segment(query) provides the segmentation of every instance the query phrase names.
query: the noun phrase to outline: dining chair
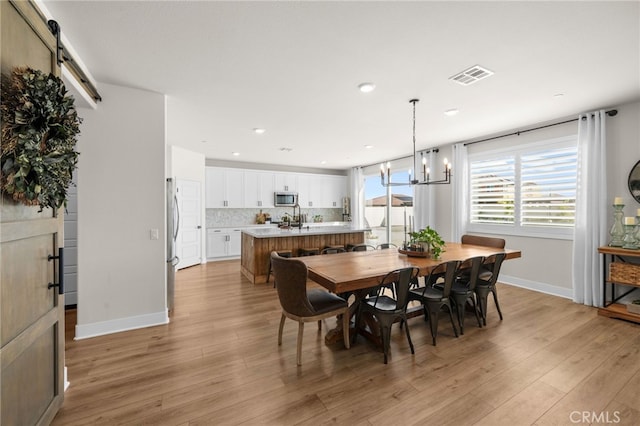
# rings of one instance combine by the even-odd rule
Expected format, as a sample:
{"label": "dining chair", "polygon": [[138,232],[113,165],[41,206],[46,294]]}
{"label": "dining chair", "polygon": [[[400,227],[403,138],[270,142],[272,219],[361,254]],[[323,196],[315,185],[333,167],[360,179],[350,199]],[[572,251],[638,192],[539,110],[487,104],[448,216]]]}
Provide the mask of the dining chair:
{"label": "dining chair", "polygon": [[[278,255],[282,257],[288,258],[292,257],[292,251],[290,250],[280,250],[282,251],[277,251]],[[272,268],[271,259],[269,259],[268,271],[266,281],[268,284],[270,280],[270,276],[272,272]],[[276,282],[274,278],[274,282],[273,287],[275,288],[276,286]]]}
{"label": "dining chair", "polygon": [[392,243],[382,243],[377,246],[376,247],[377,250],[384,249],[388,249],[392,247],[395,248],[399,247],[396,244]]}
{"label": "dining chair", "polygon": [[[461,238],[461,243],[464,244],[476,245],[495,248],[504,249],[506,242],[505,240],[501,238],[481,236],[465,234]],[[486,280],[490,280],[491,270],[493,269],[493,265],[489,263],[486,263],[482,265],[479,273],[479,277]]]}
{"label": "dining chair", "polygon": [[319,253],[322,254],[330,254],[343,253],[347,251],[344,248],[340,247],[326,247]]}
{"label": "dining chair", "polygon": [[275,280],[277,281],[277,291],[282,309],[278,335],[278,345],[281,346],[285,317],[298,322],[297,353],[297,365],[301,365],[301,358],[304,323],[317,321],[319,331],[322,327],[322,319],[342,315],[344,344],[347,349],[350,347],[349,330],[350,319],[348,301],[336,295],[320,289],[313,289],[307,290],[308,271],[306,265],[300,260],[293,258],[283,258],[274,251],[271,255],[271,261]]}
{"label": "dining chair", "polygon": [[[409,296],[411,300],[417,300],[422,303],[425,317],[425,320],[429,321],[433,345],[436,345],[439,315],[441,310],[446,307],[454,333],[455,337],[459,336],[454,322],[450,297],[451,290],[461,262],[459,261],[450,261],[439,264],[431,271],[425,280],[425,285],[421,287],[411,290]],[[440,277],[444,272],[444,281],[441,287],[434,285],[436,279]]]}
{"label": "dining chair", "polygon": [[362,251],[375,250],[375,247],[371,245],[365,244],[358,244],[351,247],[350,251]]}
{"label": "dining chair", "polygon": [[[400,320],[401,324],[407,321],[406,310],[409,299],[409,287],[413,278],[417,277],[420,268],[411,267],[400,269],[389,272],[385,276],[380,282],[378,288],[382,288],[390,285],[394,286],[397,297],[393,298],[383,294],[379,291],[375,294],[360,301],[356,317],[355,330],[353,337],[353,342],[355,343],[362,314],[366,312],[370,313],[377,319],[380,331],[384,355],[384,363],[388,364],[388,357],[390,353],[390,346],[391,326],[396,320]],[[414,347],[411,339],[408,325],[405,325],[405,330],[412,354],[414,354]]]}
{"label": "dining chair", "polygon": [[[484,256],[478,256],[464,260],[459,267],[459,273],[452,286],[451,291],[451,295],[457,315],[460,334],[464,336],[464,324],[467,302],[470,302],[479,327],[482,327],[479,313],[479,309],[476,303],[476,296],[475,291],[481,267],[485,260]],[[463,276],[466,278],[459,278]]]}
{"label": "dining chair", "polygon": [[488,264],[492,266],[490,278],[488,280],[481,277],[478,278],[475,290],[477,296],[478,306],[482,317],[483,325],[486,325],[488,294],[491,293],[499,315],[500,320],[503,320],[503,317],[498,300],[497,293],[496,284],[502,264],[506,256],[506,253],[498,253],[498,254],[490,256],[487,259]]}

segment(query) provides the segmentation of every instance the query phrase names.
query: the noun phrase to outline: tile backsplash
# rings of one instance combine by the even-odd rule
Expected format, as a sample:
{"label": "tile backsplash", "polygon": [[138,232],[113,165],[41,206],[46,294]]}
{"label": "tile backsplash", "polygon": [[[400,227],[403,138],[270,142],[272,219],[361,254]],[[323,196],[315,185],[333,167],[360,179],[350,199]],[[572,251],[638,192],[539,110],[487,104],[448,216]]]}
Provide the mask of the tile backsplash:
{"label": "tile backsplash", "polygon": [[[206,228],[225,227],[242,226],[255,224],[256,215],[261,211],[270,214],[273,221],[280,221],[280,217],[286,212],[292,214],[293,208],[278,208],[252,209],[242,208],[234,209],[226,208],[224,209],[206,209]],[[342,208],[335,209],[327,208],[310,208],[306,209],[302,208],[302,214],[306,214],[310,222],[314,215],[322,215],[325,222],[343,221]]]}

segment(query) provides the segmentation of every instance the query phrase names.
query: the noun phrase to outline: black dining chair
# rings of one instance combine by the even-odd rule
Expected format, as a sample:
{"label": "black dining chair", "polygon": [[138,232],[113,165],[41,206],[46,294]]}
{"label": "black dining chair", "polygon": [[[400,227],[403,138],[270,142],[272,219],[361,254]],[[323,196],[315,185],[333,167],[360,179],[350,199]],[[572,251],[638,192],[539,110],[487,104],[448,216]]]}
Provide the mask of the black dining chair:
{"label": "black dining chair", "polygon": [[460,334],[464,336],[464,324],[467,302],[470,302],[479,327],[483,327],[480,318],[479,309],[476,303],[476,285],[479,278],[481,267],[485,260],[484,256],[478,256],[464,260],[459,268],[459,273],[452,286],[450,296],[453,300],[453,304],[457,314],[458,322],[458,326],[460,330]]}
{"label": "black dining chair", "polygon": [[392,247],[395,248],[399,247],[395,244],[391,243],[382,243],[377,246],[376,247],[377,250],[384,249],[388,249]]}
{"label": "black dining chair", "polygon": [[322,255],[326,254],[330,254],[343,253],[347,251],[344,248],[340,247],[326,247],[319,253]]}
{"label": "black dining chair", "polygon": [[[411,300],[417,300],[421,302],[423,306],[425,318],[430,324],[433,345],[436,346],[436,341],[439,315],[442,308],[446,308],[450,318],[455,337],[459,336],[454,322],[450,295],[453,284],[459,269],[460,261],[449,261],[436,266],[425,279],[425,285],[411,290],[409,296]],[[444,282],[441,287],[436,285],[436,280],[444,274]]]}
{"label": "black dining chair", "polygon": [[274,276],[277,283],[277,291],[281,306],[282,312],[278,335],[278,345],[282,345],[282,337],[285,319],[289,318],[298,322],[297,353],[297,365],[301,365],[302,339],[305,322],[317,321],[320,331],[323,319],[342,315],[344,344],[346,348],[350,348],[349,329],[350,317],[348,303],[345,299],[323,290],[317,289],[307,290],[308,269],[302,261],[294,258],[283,258],[274,251],[271,255],[271,260]]}
{"label": "black dining chair", "polygon": [[365,244],[358,244],[351,247],[350,251],[362,251],[375,250],[375,247],[371,245]]}
{"label": "black dining chair", "polygon": [[506,253],[500,253],[488,257],[486,262],[491,266],[491,274],[489,279],[483,279],[480,275],[478,279],[475,290],[478,301],[478,305],[482,318],[483,324],[486,325],[488,294],[491,293],[499,315],[500,320],[503,320],[503,317],[498,300],[496,284],[503,261],[506,257]]}
{"label": "black dining chair", "polygon": [[[353,342],[356,341],[362,314],[366,312],[370,313],[377,319],[380,331],[384,355],[384,363],[387,364],[390,351],[390,347],[391,325],[399,319],[401,324],[406,323],[406,310],[409,299],[409,288],[411,281],[419,274],[419,269],[412,267],[390,271],[380,282],[379,289],[390,285],[394,286],[397,297],[393,298],[383,294],[379,290],[375,294],[360,301],[356,318]],[[414,354],[414,347],[411,339],[408,325],[405,325],[406,334],[412,354]]]}

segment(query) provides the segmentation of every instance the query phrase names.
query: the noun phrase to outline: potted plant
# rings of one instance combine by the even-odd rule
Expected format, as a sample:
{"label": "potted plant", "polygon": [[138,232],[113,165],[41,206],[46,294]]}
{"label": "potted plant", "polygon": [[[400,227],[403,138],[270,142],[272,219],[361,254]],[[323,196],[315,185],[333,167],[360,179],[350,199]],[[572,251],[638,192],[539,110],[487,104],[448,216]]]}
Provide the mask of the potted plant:
{"label": "potted plant", "polygon": [[423,246],[423,250],[431,253],[431,255],[434,259],[438,259],[443,250],[445,243],[437,231],[427,226],[426,228],[418,231],[409,233],[411,244],[419,244]]}

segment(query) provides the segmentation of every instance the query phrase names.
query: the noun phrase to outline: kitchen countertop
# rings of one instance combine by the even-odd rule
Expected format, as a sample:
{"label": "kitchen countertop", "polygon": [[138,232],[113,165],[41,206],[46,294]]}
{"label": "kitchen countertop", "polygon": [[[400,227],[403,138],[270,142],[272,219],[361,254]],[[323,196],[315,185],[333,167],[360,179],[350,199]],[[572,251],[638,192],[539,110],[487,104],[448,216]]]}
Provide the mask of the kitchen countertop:
{"label": "kitchen countertop", "polygon": [[242,232],[256,238],[272,238],[313,235],[341,234],[359,232],[367,232],[371,230],[367,228],[357,228],[350,225],[322,225],[317,223],[312,225],[305,225],[302,229],[297,228],[283,229],[273,227],[244,229]]}

